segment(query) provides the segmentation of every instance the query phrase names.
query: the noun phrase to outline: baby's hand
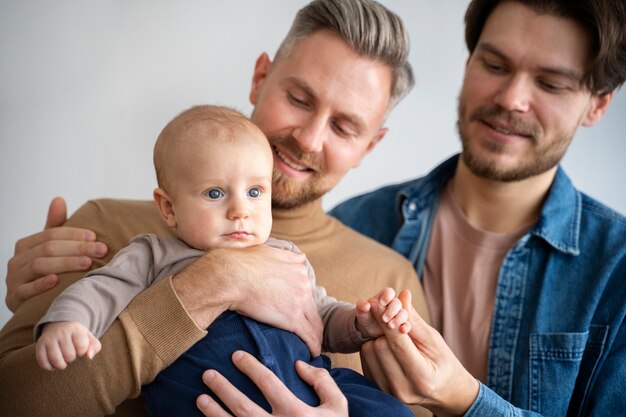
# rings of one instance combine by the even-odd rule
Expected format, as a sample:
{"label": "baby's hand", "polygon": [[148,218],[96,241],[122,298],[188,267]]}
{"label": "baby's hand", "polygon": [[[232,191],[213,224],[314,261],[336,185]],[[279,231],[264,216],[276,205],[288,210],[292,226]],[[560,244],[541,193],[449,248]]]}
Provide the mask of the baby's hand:
{"label": "baby's hand", "polygon": [[78,357],[86,355],[90,360],[101,350],[101,343],[86,327],[79,323],[75,322],[53,322],[44,325],[41,335],[36,344],[36,357],[37,361],[42,368],[47,370],[64,369]]}
{"label": "baby's hand", "polygon": [[385,288],[368,300],[359,300],[356,304],[356,309],[357,329],[363,336],[373,338],[382,336],[383,332],[378,320],[374,316],[371,308],[372,304],[376,303],[381,306],[379,319],[381,323],[385,323],[390,329],[397,329],[402,333],[408,333],[411,328],[408,312],[403,306],[401,301],[396,296],[395,291],[391,288]]}

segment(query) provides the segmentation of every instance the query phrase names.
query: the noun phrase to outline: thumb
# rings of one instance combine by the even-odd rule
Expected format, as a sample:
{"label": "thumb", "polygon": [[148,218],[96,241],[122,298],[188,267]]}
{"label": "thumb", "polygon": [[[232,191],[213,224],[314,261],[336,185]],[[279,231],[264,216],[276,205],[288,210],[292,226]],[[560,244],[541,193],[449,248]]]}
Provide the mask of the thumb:
{"label": "thumb", "polygon": [[404,309],[408,311],[411,311],[412,307],[412,294],[409,290],[405,289],[398,294],[398,298],[401,302]]}
{"label": "thumb", "polygon": [[411,324],[411,329],[408,334],[412,340],[416,343],[424,342],[431,343],[436,332],[418,313],[413,306],[412,301],[412,295],[410,291],[405,289],[398,296],[398,297],[402,303],[404,309],[409,312],[409,321]]}
{"label": "thumb", "polygon": [[296,371],[301,378],[307,383],[313,387],[320,400],[320,407],[323,407],[325,404],[337,410],[341,409],[346,411],[343,415],[347,415],[347,400],[327,370],[323,368],[318,368],[299,360],[296,363]]}
{"label": "thumb", "polygon": [[432,358],[436,351],[440,351],[442,345],[446,345],[439,332],[432,327],[412,308],[409,315],[409,319],[411,324],[411,328],[408,333],[408,335],[415,345],[424,353],[428,356]]}
{"label": "thumb", "polygon": [[422,323],[418,323],[423,320],[419,315],[415,309],[412,303],[412,294],[409,290],[405,289],[400,292],[398,298],[401,302],[403,307],[409,314],[408,320],[411,324],[411,328],[414,329],[418,325]]}
{"label": "thumb", "polygon": [[67,218],[67,208],[65,200],[61,197],[56,197],[51,201],[48,212],[45,227],[45,229],[62,226],[66,222]]}

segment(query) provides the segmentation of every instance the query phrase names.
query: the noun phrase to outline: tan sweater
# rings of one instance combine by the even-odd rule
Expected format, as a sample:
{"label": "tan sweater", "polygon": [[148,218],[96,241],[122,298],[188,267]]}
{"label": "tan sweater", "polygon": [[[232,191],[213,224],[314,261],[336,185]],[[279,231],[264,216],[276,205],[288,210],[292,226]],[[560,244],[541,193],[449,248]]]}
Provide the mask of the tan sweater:
{"label": "tan sweater", "polygon": [[[198,328],[185,311],[172,288],[171,279],[161,281],[136,297],[102,338],[103,349],[92,361],[78,360],[64,371],[48,372],[40,368],[35,361],[33,337],[33,327],[45,313],[55,297],[70,284],[81,278],[82,273],[62,274],[60,284],[52,290],[24,302],[0,333],[0,416],[99,416],[113,413],[117,416],[146,416],[140,396],[141,385],[150,381],[163,369],[205,335],[205,331]],[[410,263],[388,248],[358,234],[325,214],[318,201],[296,210],[274,212],[273,237],[293,241],[305,253],[315,269],[319,285],[326,287],[329,295],[350,302],[371,296],[383,287],[408,288],[413,291],[416,308],[426,317],[427,312],[421,288]],[[169,228],[162,222],[153,203],[145,201],[95,200],[85,204],[70,219],[66,225],[92,229],[109,248],[108,257],[95,263],[94,268],[104,266],[118,250],[127,245],[131,237],[139,233],[154,233],[162,236],[171,235]],[[334,366],[345,366],[360,370],[358,354],[332,356]]]}

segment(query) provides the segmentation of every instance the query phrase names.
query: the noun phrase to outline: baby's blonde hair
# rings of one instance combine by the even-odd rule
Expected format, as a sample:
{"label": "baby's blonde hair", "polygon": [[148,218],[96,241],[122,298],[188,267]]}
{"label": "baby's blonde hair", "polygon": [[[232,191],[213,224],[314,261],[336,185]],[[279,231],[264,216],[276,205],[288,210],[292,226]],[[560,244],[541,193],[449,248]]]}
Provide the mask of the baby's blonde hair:
{"label": "baby's blonde hair", "polygon": [[181,156],[181,150],[185,145],[189,145],[190,140],[185,133],[201,125],[202,129],[202,139],[235,141],[253,138],[258,138],[268,145],[266,137],[258,127],[239,111],[227,107],[211,105],[197,105],[183,112],[170,121],[160,133],[155,144],[153,158],[158,186],[166,190],[170,187],[167,167],[171,166],[172,160]]}

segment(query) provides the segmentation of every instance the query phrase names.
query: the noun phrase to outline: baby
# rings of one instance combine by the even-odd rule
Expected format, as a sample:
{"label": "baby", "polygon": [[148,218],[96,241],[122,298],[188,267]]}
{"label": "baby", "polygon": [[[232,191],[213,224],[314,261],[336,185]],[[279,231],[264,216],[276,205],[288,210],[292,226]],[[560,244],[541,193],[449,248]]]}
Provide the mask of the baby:
{"label": "baby", "polygon": [[[178,238],[161,238],[154,235],[138,235],[105,266],[90,273],[60,294],[35,329],[37,362],[45,369],[63,369],[78,356],[93,358],[101,348],[98,338],[108,329],[117,316],[137,294],[155,282],[175,274],[212,248],[242,248],[263,244],[294,251],[299,251],[292,243],[271,238],[271,188],[273,159],[270,147],[264,134],[242,114],[230,109],[214,106],[196,106],[184,112],[172,120],[159,135],[154,150],[154,161],[158,184],[153,196],[162,217]],[[150,415],[201,414],[195,408],[195,398],[206,390],[201,381],[201,373],[208,368],[217,369],[250,397],[269,411],[269,406],[255,386],[238,372],[229,359],[233,351],[242,349],[254,354],[276,373],[302,400],[313,405],[319,402],[311,388],[298,378],[294,369],[295,360],[299,359],[330,370],[329,360],[323,355],[312,360],[304,342],[292,333],[272,327],[227,310],[209,327],[207,335],[142,389]],[[369,303],[362,301],[355,306],[329,297],[323,288],[316,286],[313,270],[307,260],[307,266],[319,312],[324,324],[323,350],[333,352],[356,352],[365,340],[383,335],[382,328],[369,312]],[[408,416],[412,415],[396,399],[384,393],[358,373],[340,368],[332,370],[333,376],[348,398],[349,406],[361,415],[399,415],[392,411],[394,406]],[[408,314],[391,288],[380,290],[374,297],[387,308],[384,316],[389,326],[409,332]]]}

